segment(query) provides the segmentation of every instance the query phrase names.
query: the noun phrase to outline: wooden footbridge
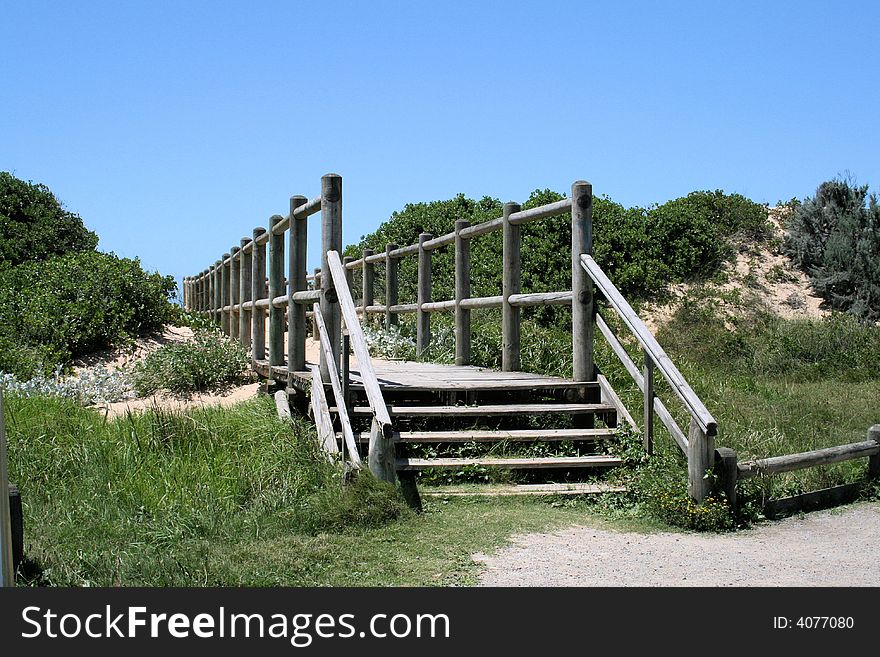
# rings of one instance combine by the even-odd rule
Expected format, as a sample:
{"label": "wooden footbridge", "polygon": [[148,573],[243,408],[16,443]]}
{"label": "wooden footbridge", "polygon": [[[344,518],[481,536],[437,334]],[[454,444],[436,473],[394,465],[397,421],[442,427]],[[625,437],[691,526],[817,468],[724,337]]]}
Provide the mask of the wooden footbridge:
{"label": "wooden footbridge", "polygon": [[[447,235],[421,234],[417,243],[401,247],[390,243],[381,254],[365,249],[360,259],[342,258],[342,178],[334,173],[321,178],[321,194],[315,198],[292,196],[288,215],[272,215],[268,229],[257,228],[206,270],[183,281],[184,308],[212,316],[224,332],[250,348],[253,368],[288,394],[292,406],[312,416],[322,445],[332,458],[343,458],[357,468],[366,465],[379,479],[401,483],[406,495],[417,501],[414,474],[423,469],[481,467],[544,473],[543,482],[503,488],[505,493],[583,493],[608,490],[601,485],[572,482],[572,473],[592,472],[620,465],[621,460],[602,447],[622,422],[641,432],[646,452],[652,452],[655,419],[660,421],[687,457],[690,494],[700,503],[718,486],[734,501],[736,478],[775,471],[776,463],[738,463],[733,451],[714,448],[718,424],[627,301],[592,257],[592,188],[588,182],[574,182],[568,199],[526,210],[511,202],[504,205],[502,217],[473,226],[461,219]],[[571,218],[571,289],[545,293],[523,293],[520,284],[521,225],[565,214]],[[571,307],[572,378],[567,379],[520,372],[520,309],[544,304]],[[390,328],[401,314],[416,314],[416,354],[424,354],[431,342],[431,315],[440,312],[455,313],[455,366],[416,361],[380,362],[370,355],[362,324],[377,315]],[[502,288],[497,296],[470,297],[470,241],[497,230],[503,233]],[[501,372],[471,366],[471,310],[500,307],[502,316]],[[643,394],[639,427],[594,360],[594,341],[598,329]],[[577,453],[565,456],[544,456],[541,449],[531,450],[536,456],[494,457],[490,455],[444,457],[442,447],[473,443],[570,444]],[[451,247],[455,253],[455,299],[432,299],[432,251]],[[798,455],[801,467],[868,455],[876,471],[880,445],[869,440],[835,456],[824,450]],[[417,299],[402,304],[398,298],[398,265],[406,257],[418,258]],[[308,276],[306,252],[309,216],[321,215],[322,268]],[[637,364],[597,308],[597,294],[637,341],[642,355]],[[658,372],[691,421],[685,434],[653,385]],[[313,363],[306,358],[309,332],[320,342],[320,357]],[[385,287],[380,304],[374,288],[376,267],[385,267]],[[361,270],[361,290],[352,290],[353,271]],[[705,476],[714,468],[718,477]]]}

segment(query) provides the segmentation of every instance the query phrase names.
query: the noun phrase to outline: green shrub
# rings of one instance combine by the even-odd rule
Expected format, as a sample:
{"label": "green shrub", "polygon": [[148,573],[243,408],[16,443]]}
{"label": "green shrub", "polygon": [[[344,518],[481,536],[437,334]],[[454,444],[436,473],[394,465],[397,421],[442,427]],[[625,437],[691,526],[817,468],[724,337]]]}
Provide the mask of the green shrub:
{"label": "green shrub", "polygon": [[0,343],[15,347],[0,356],[0,370],[26,377],[38,370],[47,373],[71,358],[124,342],[142,333],[160,328],[169,317],[170,307],[169,299],[176,286],[172,278],[144,272],[139,261],[91,251],[85,251],[6,268],[0,272]]}
{"label": "green shrub", "polygon": [[849,181],[839,179],[822,183],[814,196],[796,207],[788,225],[788,230],[783,248],[798,266],[809,274],[814,288],[832,309],[846,312],[871,323],[880,319],[880,206],[875,195],[868,196],[868,185],[857,187]]}
{"label": "green shrub", "polygon": [[160,328],[170,316],[170,299],[175,289],[173,278],[145,272],[138,261],[90,251],[50,258],[41,262],[31,262],[0,270],[0,342],[15,347],[0,357],[0,369],[21,376],[32,375],[36,369],[47,373],[71,358],[124,342],[142,333]]}
{"label": "green shrub", "polygon": [[86,229],[80,217],[63,209],[62,205],[45,185],[26,182],[6,172],[0,172],[0,266],[4,263],[13,265],[28,261],[43,260],[51,256],[74,252],[94,250],[98,242],[97,234]]}
{"label": "green shrub", "polygon": [[209,390],[242,380],[249,360],[247,353],[238,342],[228,338],[218,331],[197,330],[192,341],[164,345],[136,364],[133,374],[135,389],[139,395],[148,395],[160,389],[164,389],[179,393]]}
{"label": "green shrub", "polygon": [[[739,195],[716,191],[695,193],[649,209],[627,208],[605,197],[596,197],[593,204],[594,256],[618,288],[628,297],[645,298],[662,293],[670,283],[711,276],[734,253],[733,238],[764,239],[770,234],[766,208]],[[396,212],[374,232],[347,248],[344,254],[359,257],[364,246],[382,252],[388,242],[402,246],[417,243],[419,233],[428,232],[437,236],[453,231],[456,219],[468,219],[473,225],[501,216],[502,202],[486,197],[478,202],[460,195],[451,200],[406,205],[402,211]],[[571,289],[570,217],[563,216],[524,225],[522,229],[522,288],[524,292],[544,292]],[[472,296],[491,296],[501,293],[502,251],[500,231],[472,240]],[[432,253],[433,295],[436,300],[454,298],[454,249],[444,246]],[[402,302],[416,298],[417,264],[415,257],[400,260],[399,293]],[[524,317],[534,317],[544,324],[556,324],[566,313],[558,308],[534,308],[524,311]],[[561,200],[565,195],[546,189],[534,191],[521,206],[526,209]],[[384,268],[379,266],[376,270],[376,288],[379,298],[384,287]]]}

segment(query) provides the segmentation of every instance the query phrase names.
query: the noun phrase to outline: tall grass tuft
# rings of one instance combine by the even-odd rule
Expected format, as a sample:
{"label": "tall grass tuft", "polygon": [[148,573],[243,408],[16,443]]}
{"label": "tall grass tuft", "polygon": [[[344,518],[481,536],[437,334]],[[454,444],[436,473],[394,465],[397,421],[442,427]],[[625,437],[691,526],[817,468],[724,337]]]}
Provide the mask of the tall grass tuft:
{"label": "tall grass tuft", "polygon": [[306,420],[295,418],[292,424],[277,420],[271,399],[259,398],[228,409],[204,408],[181,414],[154,410],[110,420],[69,400],[52,397],[20,398],[12,395],[7,405],[11,476],[21,487],[27,526],[27,552],[33,563],[31,576],[38,582],[62,585],[194,585],[214,582],[208,555],[209,546],[257,538],[347,530],[382,524],[405,512],[394,490],[363,472],[353,486],[343,487],[341,469],[325,459]]}

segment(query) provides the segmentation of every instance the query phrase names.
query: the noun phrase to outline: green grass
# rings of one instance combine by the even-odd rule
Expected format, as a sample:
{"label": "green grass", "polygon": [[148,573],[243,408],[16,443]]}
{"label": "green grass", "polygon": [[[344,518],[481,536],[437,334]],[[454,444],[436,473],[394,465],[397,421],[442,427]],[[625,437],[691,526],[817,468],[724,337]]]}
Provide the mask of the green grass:
{"label": "green grass", "polygon": [[[313,430],[305,419],[287,425],[277,419],[271,399],[265,396],[227,409],[201,409],[178,415],[153,411],[111,420],[71,402],[51,397],[23,399],[10,396],[6,403],[12,479],[21,486],[25,517],[27,561],[21,583],[60,585],[432,585],[474,582],[479,568],[470,558],[474,552],[489,552],[519,531],[538,531],[577,522],[599,522],[592,506],[570,500],[427,500],[421,516],[407,509],[395,490],[363,472],[352,486],[343,487],[343,469],[328,462],[316,446]],[[656,525],[622,519],[616,526],[650,529]]]}

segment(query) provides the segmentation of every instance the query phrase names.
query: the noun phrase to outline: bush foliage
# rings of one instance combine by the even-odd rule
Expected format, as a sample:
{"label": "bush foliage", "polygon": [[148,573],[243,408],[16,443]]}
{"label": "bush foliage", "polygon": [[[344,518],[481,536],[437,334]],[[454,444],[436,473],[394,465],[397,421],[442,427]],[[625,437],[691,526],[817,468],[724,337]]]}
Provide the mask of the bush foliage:
{"label": "bush foliage", "polygon": [[30,262],[0,270],[0,370],[26,378],[40,372],[47,373],[72,358],[126,341],[141,333],[157,329],[170,317],[169,299],[176,289],[173,278],[145,272],[138,261],[92,251],[86,251],[54,257],[40,262]]}
{"label": "bush foliage", "polygon": [[167,344],[154,351],[136,365],[134,371],[134,385],[138,395],[148,395],[162,388],[179,393],[209,390],[242,379],[248,362],[247,353],[240,344],[217,331],[198,330],[193,341]]}
{"label": "bush foliage", "polygon": [[832,309],[846,312],[866,321],[880,321],[880,206],[875,195],[868,196],[868,186],[857,186],[850,181],[838,179],[822,183],[814,196],[796,207],[790,220],[784,246],[785,252],[808,274],[817,293],[825,299]]}
{"label": "bush foliage", "polygon": [[[625,295],[642,298],[658,295],[671,283],[709,276],[734,253],[730,237],[739,234],[754,239],[765,239],[769,234],[766,208],[739,195],[700,191],[652,208],[627,208],[605,197],[593,198],[594,256]],[[428,232],[437,236],[453,231],[456,219],[468,219],[473,225],[501,216],[502,205],[499,200],[487,197],[477,201],[459,195],[450,200],[406,205],[402,211],[396,212],[375,231],[346,249],[346,255],[359,257],[364,247],[382,251],[388,242],[403,246],[417,242],[419,233]],[[524,292],[570,290],[570,220],[566,215],[522,226],[522,288]],[[501,289],[502,233],[496,232],[471,241],[472,296],[489,296],[499,294]],[[434,299],[454,298],[454,252],[451,246],[433,252],[432,262]],[[415,257],[400,260],[399,288],[401,303],[416,297],[417,265]],[[546,189],[534,191],[522,205],[525,210],[562,199],[565,195]],[[376,289],[380,297],[384,284],[384,270],[378,267]],[[527,314],[556,316],[551,309],[530,309]]]}
{"label": "bush foliage", "polygon": [[52,192],[45,185],[26,182],[6,172],[0,172],[0,265],[7,263],[13,265],[28,261],[44,260],[51,256],[74,252],[95,250],[98,242],[97,234],[85,228],[79,216],[64,209]]}

